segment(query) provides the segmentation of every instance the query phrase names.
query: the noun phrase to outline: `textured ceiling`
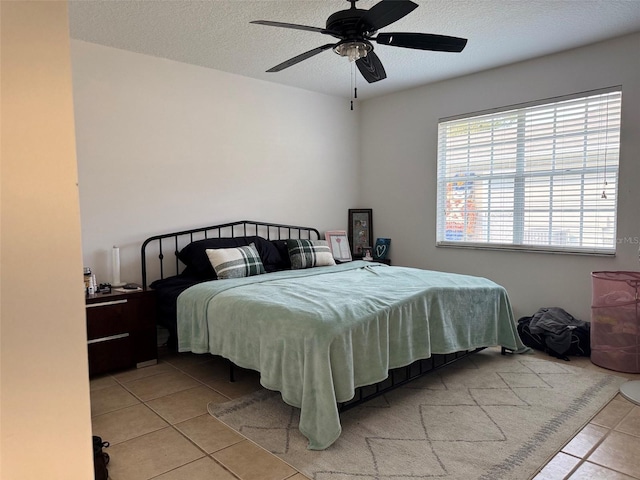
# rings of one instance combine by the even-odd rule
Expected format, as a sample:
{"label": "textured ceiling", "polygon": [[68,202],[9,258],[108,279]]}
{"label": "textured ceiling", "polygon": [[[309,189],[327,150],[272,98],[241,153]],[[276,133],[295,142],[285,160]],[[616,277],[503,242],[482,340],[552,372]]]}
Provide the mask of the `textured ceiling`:
{"label": "textured ceiling", "polygon": [[[331,95],[347,97],[351,94],[351,63],[328,50],[278,73],[265,73],[268,69],[290,58],[324,44],[333,42],[334,38],[313,32],[250,24],[250,20],[270,20],[324,28],[327,17],[336,11],[350,8],[346,0],[207,0],[203,1],[183,0],[89,0],[69,1],[71,38],[215,69]],[[387,72],[387,79],[369,85],[357,74],[358,98],[368,98],[564,50],[634,32],[640,32],[640,0],[414,0],[420,6],[402,19],[385,28],[381,32],[414,32],[440,34],[468,38],[468,44],[462,53],[430,52],[373,44]],[[357,8],[370,9],[379,0],[359,0]]]}

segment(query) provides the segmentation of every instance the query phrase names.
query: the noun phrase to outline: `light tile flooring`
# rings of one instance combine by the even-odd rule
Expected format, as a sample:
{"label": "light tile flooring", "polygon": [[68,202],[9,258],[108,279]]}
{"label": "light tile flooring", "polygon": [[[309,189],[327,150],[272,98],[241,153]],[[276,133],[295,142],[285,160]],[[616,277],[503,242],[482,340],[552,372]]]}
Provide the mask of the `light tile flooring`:
{"label": "light tile flooring", "polygon": [[[534,480],[631,480],[640,479],[640,406],[634,404],[618,394],[575,436],[548,462],[534,478]],[[631,380],[640,380],[640,374],[629,374],[616,372],[596,366],[587,358],[571,357],[570,365],[622,376]],[[535,353],[542,358],[562,362],[539,352]]]}
{"label": "light tile flooring", "polygon": [[[108,467],[111,480],[306,480],[304,475],[207,414],[208,402],[225,402],[261,388],[256,372],[237,369],[237,382],[229,383],[227,363],[210,355],[176,354],[160,349],[158,365],[98,377],[91,380],[91,406],[93,433],[110,442],[110,447],[105,450],[112,457]],[[627,480],[640,479],[640,408],[618,395],[554,457],[535,475],[535,480],[588,479]],[[586,358],[572,358],[570,365],[615,373],[597,367]],[[625,375],[629,379],[640,379],[640,375]],[[552,359],[545,354],[535,353],[543,358]]]}

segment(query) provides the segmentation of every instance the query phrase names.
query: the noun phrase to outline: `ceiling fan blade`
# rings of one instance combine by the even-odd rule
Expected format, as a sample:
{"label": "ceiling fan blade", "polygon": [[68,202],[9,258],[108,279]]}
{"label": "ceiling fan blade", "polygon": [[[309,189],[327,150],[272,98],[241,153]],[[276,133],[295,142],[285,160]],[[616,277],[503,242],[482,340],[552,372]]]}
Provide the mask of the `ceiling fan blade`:
{"label": "ceiling fan blade", "polygon": [[367,82],[372,83],[382,80],[386,78],[386,72],[378,56],[371,50],[365,57],[360,58],[355,62],[360,72]]}
{"label": "ceiling fan blade", "polygon": [[271,26],[309,31],[327,34],[336,33],[330,31],[323,28],[294,24],[281,22],[262,20],[250,21],[250,23],[255,24]]}
{"label": "ceiling fan blade", "polygon": [[402,18],[414,10],[419,5],[409,0],[383,0],[375,5],[364,14],[357,23],[357,27],[364,25],[368,25],[367,31],[376,31]]}
{"label": "ceiling fan blade", "polygon": [[451,52],[461,52],[465,47],[467,43],[467,39],[456,37],[430,34],[414,33],[380,33],[375,39],[378,44],[424,50]]}
{"label": "ceiling fan blade", "polygon": [[318,54],[328,49],[332,48],[336,44],[328,44],[315,48],[307,52],[303,53],[269,69],[267,72],[278,72],[282,70],[292,66],[300,62]]}

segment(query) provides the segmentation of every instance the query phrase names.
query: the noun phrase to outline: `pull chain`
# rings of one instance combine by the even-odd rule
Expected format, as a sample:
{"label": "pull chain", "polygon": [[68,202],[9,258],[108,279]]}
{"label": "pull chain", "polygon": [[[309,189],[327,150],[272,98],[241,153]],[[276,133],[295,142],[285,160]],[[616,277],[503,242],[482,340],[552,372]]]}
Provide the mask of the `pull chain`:
{"label": "pull chain", "polygon": [[[355,71],[354,73],[355,67],[354,62],[351,62],[351,89],[353,92],[351,95],[351,111],[353,111],[353,99],[358,97],[358,90],[355,85],[356,84],[355,75]],[[355,97],[354,96],[355,93]]]}
{"label": "pull chain", "polygon": [[353,80],[354,88],[354,98],[356,99],[358,98],[357,93],[357,76],[355,73],[355,65],[354,68]]}
{"label": "pull chain", "polygon": [[605,137],[604,160],[604,166],[603,181],[604,185],[603,186],[603,190],[601,196],[602,199],[607,199],[606,191],[608,183],[607,180],[607,163],[608,135],[609,127],[608,129],[609,107],[609,103],[607,103],[606,111],[607,125],[605,125]]}

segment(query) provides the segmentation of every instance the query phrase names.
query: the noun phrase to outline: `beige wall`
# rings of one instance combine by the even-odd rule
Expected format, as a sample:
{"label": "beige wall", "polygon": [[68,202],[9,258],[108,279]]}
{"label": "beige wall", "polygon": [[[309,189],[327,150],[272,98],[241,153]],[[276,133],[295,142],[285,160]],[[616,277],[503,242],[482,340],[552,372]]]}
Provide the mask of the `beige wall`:
{"label": "beige wall", "polygon": [[[591,288],[590,272],[597,270],[638,270],[638,248],[640,244],[640,224],[638,213],[640,198],[639,126],[640,122],[640,33],[577,49],[370,100],[362,106],[362,155],[363,167],[361,179],[362,203],[374,208],[376,235],[392,237],[391,254],[394,262],[406,265],[489,277],[507,288],[517,316],[532,315],[538,308],[558,306],[585,320],[590,320]],[[569,255],[436,248],[437,128],[441,118],[612,86],[622,85],[622,118],[617,236],[620,240],[615,258]]]}
{"label": "beige wall", "polygon": [[9,480],[36,479],[87,480],[93,477],[88,374],[83,296],[79,204],[78,200],[67,9],[66,2],[2,2],[1,7],[1,119],[2,123],[1,232],[1,426],[1,478]]}

